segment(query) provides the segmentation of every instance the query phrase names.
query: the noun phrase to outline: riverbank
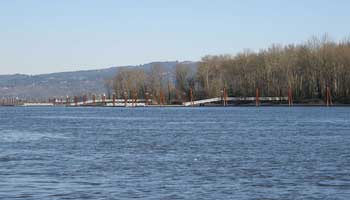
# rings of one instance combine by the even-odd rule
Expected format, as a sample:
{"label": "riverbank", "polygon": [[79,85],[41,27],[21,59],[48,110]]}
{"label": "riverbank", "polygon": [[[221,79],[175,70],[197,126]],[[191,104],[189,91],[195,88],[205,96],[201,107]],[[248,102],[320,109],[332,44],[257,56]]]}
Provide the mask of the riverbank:
{"label": "riverbank", "polygon": [[[258,105],[254,104],[229,104],[225,105],[219,104],[196,105],[192,106],[176,105],[140,105],[134,106],[130,105],[126,106],[119,105],[115,106],[109,105],[84,105],[74,106],[68,105],[70,106],[62,105],[55,105],[47,103],[48,104],[36,104],[14,105],[0,105],[0,107],[82,107],[80,108],[89,107],[101,107],[112,108],[133,107],[131,108],[138,107],[147,107],[151,108],[168,107],[178,108],[187,107],[327,107],[327,106],[326,104],[295,104],[291,105],[285,104],[265,104],[263,103]],[[350,107],[350,104],[331,104],[333,105],[329,105],[328,107]]]}

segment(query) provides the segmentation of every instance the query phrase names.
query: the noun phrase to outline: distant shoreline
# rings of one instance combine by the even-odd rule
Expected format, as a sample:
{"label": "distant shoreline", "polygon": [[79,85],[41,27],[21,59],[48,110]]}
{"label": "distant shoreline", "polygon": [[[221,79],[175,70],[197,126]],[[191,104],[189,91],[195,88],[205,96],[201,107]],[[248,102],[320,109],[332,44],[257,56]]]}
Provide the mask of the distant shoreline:
{"label": "distant shoreline", "polygon": [[0,107],[57,107],[78,108],[163,108],[204,108],[233,107],[350,107],[350,104],[335,104],[327,106],[326,104],[294,104],[290,106],[291,105],[285,104],[261,104],[258,106],[254,104],[231,104],[224,106],[219,104],[203,105],[190,106],[176,105],[159,105],[137,106],[106,106],[98,105],[94,106],[88,105],[80,106],[76,106],[54,105],[50,105],[44,104],[46,105],[0,105]]}

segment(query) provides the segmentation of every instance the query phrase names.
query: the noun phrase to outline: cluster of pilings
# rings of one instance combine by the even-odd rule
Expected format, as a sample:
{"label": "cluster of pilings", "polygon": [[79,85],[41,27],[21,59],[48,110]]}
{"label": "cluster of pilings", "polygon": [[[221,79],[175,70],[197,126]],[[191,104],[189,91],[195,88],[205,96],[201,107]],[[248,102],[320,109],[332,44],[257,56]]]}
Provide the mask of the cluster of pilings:
{"label": "cluster of pilings", "polygon": [[1,99],[0,100],[0,105],[3,106],[13,106],[22,105],[23,103],[23,101],[18,98],[3,98]]}
{"label": "cluster of pilings", "polygon": [[123,99],[117,99],[116,95],[114,94],[109,98],[108,99],[106,95],[91,95],[75,96],[71,97],[67,96],[65,100],[61,99],[50,99],[50,103],[51,102],[55,105],[77,106],[114,106],[112,107],[119,106],[131,106],[136,107],[141,101],[146,102],[143,104],[147,105],[151,105],[152,104],[148,93],[146,93],[146,100],[142,99],[138,99],[138,94],[134,91],[130,94],[131,98],[130,99],[128,93],[125,92],[124,97]]}
{"label": "cluster of pilings", "polygon": [[[163,92],[161,89],[159,92],[159,96],[155,97],[147,91],[144,95],[145,99],[138,99],[138,93],[135,91],[128,92],[124,92],[122,99],[118,99],[114,93],[111,98],[107,98],[106,95],[94,95],[86,96],[88,95],[69,97],[68,95],[65,99],[61,98],[57,98],[49,99],[49,102],[55,105],[78,106],[116,106],[131,106],[136,107],[141,101],[144,106],[158,105],[159,106],[166,105],[165,97]],[[229,106],[229,98],[232,102],[232,98],[228,96],[228,92],[225,86],[221,91],[221,106]],[[187,97],[191,106],[195,106],[195,102],[194,93],[192,88],[190,88],[188,96],[184,93],[182,95],[182,104],[184,105],[185,101],[184,97]],[[324,100],[326,106],[330,106],[333,105],[331,92],[330,87],[326,86],[325,102]],[[261,97],[259,88],[256,88],[256,96],[250,100],[255,100],[255,106],[261,106],[261,101],[267,101],[266,98]],[[294,102],[292,89],[290,86],[288,89],[288,96],[284,97],[283,101],[288,101],[288,106],[293,106]],[[8,103],[9,105],[16,104],[14,99]],[[2,105],[7,104],[3,101]]]}
{"label": "cluster of pilings", "polygon": [[[333,105],[331,91],[329,86],[326,86],[325,103],[326,106],[330,106]],[[288,89],[288,106],[292,106],[294,105],[293,98],[293,94],[292,89],[290,86]],[[255,103],[257,107],[261,105],[260,99],[259,88],[256,88],[256,95],[255,99],[256,103]],[[223,101],[223,106],[226,106],[227,104],[227,94],[226,89],[225,87],[222,91],[223,95],[222,97]]]}
{"label": "cluster of pilings", "polygon": [[[330,106],[333,105],[331,92],[329,86],[326,86],[326,90],[325,99],[324,101],[326,106]],[[227,106],[228,104],[228,95],[226,87],[224,87],[221,91],[222,106]],[[288,97],[287,95],[288,102],[288,106],[293,106],[294,104],[292,88],[290,86],[288,89]],[[256,88],[255,104],[258,108],[261,104],[260,97],[260,92],[259,88]],[[192,94],[192,90],[190,91],[191,101],[191,105],[193,105]]]}

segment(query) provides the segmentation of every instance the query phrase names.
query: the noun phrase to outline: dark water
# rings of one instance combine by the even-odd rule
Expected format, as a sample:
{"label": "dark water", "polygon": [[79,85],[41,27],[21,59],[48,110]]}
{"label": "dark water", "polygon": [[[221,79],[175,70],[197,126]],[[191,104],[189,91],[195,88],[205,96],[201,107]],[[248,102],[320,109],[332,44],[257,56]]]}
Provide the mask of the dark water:
{"label": "dark water", "polygon": [[214,108],[78,108],[21,108],[0,108],[0,199],[135,199],[298,199],[350,199],[350,108]]}

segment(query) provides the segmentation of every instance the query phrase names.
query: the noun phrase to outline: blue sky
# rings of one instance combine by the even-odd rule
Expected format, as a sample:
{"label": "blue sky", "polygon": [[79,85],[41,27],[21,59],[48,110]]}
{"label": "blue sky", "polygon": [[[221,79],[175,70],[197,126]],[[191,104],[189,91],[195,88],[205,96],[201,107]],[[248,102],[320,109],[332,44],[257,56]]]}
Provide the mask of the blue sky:
{"label": "blue sky", "polygon": [[243,1],[225,0],[119,0],[108,1],[104,0],[52,0],[48,1],[36,0],[2,0],[0,4],[0,74],[24,73],[31,74],[101,68],[115,66],[141,64],[153,61],[181,60],[200,60],[202,56],[209,54],[234,54],[244,49],[258,50],[267,47],[273,43],[281,44],[296,43],[301,43],[313,36],[320,36],[327,32],[335,41],[350,36],[350,1],[342,0],[327,1],[323,0],[291,0],[247,0]]}

